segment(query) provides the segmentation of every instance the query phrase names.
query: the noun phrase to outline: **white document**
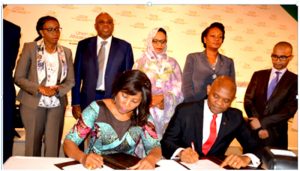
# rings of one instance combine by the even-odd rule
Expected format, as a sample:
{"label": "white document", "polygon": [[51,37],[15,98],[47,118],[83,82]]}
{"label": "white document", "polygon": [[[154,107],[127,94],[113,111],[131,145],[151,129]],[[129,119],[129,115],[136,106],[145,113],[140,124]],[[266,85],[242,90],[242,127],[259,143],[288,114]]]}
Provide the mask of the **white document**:
{"label": "white document", "polygon": [[[63,167],[63,170],[76,171],[76,170],[85,171],[85,170],[88,171],[92,171],[86,168],[81,164],[74,164],[76,165],[72,165]],[[108,171],[115,170],[107,166],[103,165],[103,168],[99,168],[92,170],[95,171],[103,171],[110,170]]]}
{"label": "white document", "polygon": [[280,155],[287,156],[296,157],[296,153],[295,155],[292,151],[286,150],[274,149],[270,149],[271,152],[275,155]]}
{"label": "white document", "polygon": [[195,169],[200,170],[200,169],[207,170],[225,170],[225,169],[221,167],[217,164],[207,159],[201,159],[203,160],[198,160],[197,162],[192,164],[183,162],[180,163],[186,166],[190,169],[193,170]]}
{"label": "white document", "polygon": [[173,160],[161,160],[157,163],[159,166],[160,167],[156,167],[155,170],[156,171],[156,170],[161,171],[170,171],[185,170],[189,170],[177,162]]}

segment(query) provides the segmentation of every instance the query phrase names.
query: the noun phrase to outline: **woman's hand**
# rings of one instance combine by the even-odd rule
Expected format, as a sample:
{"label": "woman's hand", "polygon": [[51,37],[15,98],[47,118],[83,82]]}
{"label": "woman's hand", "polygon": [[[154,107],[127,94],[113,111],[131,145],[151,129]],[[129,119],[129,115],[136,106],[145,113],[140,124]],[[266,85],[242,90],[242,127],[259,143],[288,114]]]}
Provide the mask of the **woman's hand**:
{"label": "woman's hand", "polygon": [[127,169],[133,170],[135,169],[139,170],[144,169],[151,170],[149,169],[154,170],[155,166],[156,163],[161,159],[162,155],[161,149],[160,147],[157,147],[153,148],[147,156],[139,161],[137,164]]}
{"label": "woman's hand", "polygon": [[103,161],[103,157],[101,155],[93,153],[88,153],[90,154],[86,154],[80,161],[80,163],[82,163],[84,167],[86,167],[88,169],[92,170],[98,168],[102,168],[104,163]]}
{"label": "woman's hand", "polygon": [[146,157],[142,159],[136,164],[133,166],[127,169],[132,170],[154,170],[155,168],[155,159],[153,159],[149,156]]}
{"label": "woman's hand", "polygon": [[58,86],[46,87],[48,86],[41,86],[41,84],[38,88],[38,92],[45,96],[50,96],[48,97],[56,95],[58,91]]}
{"label": "woman's hand", "polygon": [[156,95],[152,95],[152,101],[150,106],[153,107],[157,107],[162,110],[164,109],[164,96],[163,94],[160,94]]}

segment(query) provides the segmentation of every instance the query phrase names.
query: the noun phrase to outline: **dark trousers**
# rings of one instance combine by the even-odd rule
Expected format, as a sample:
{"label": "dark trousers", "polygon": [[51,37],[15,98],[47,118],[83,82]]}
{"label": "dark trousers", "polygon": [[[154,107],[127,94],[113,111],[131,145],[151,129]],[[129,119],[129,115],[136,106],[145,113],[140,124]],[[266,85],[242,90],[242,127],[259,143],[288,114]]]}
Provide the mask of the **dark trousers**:
{"label": "dark trousers", "polygon": [[15,109],[15,100],[13,96],[6,96],[4,97],[3,110],[3,163],[10,157],[12,156],[13,146],[13,141],[15,133],[14,127]]}

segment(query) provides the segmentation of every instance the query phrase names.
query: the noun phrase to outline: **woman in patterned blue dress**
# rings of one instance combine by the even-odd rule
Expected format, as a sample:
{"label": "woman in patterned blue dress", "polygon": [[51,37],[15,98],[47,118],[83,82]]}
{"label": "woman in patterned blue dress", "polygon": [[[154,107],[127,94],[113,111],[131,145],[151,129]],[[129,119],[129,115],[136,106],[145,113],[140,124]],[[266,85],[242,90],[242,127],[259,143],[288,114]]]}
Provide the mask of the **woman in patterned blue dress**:
{"label": "woman in patterned blue dress", "polygon": [[[64,142],[64,150],[67,156],[73,158],[83,164],[87,168],[94,169],[103,166],[103,159],[101,155],[123,152],[128,154],[135,155],[135,148],[140,141],[143,143],[147,156],[138,163],[130,168],[128,169],[154,169],[156,163],[162,158],[161,149],[159,140],[156,133],[152,117],[149,113],[149,106],[151,102],[151,83],[147,76],[143,72],[136,70],[131,70],[123,73],[115,82],[113,89],[113,95],[112,99],[104,99],[100,101],[94,101],[83,111],[82,115],[67,135]],[[79,149],[78,146],[90,133],[91,137],[89,147],[84,152]]]}

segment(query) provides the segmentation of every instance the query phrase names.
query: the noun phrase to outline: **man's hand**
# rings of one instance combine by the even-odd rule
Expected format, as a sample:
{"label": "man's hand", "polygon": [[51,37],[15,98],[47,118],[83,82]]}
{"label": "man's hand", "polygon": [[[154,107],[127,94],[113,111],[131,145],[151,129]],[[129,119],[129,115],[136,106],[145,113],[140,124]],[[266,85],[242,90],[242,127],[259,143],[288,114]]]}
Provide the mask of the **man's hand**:
{"label": "man's hand", "polygon": [[265,129],[263,129],[259,131],[258,134],[259,138],[264,139],[268,138],[269,136],[268,131]]}
{"label": "man's hand", "polygon": [[249,165],[251,161],[251,159],[247,156],[243,156],[232,154],[227,157],[226,158],[220,166],[222,167],[229,166],[236,169],[240,169],[241,167],[245,167]]}
{"label": "man's hand", "polygon": [[179,156],[181,161],[183,162],[190,163],[194,163],[199,160],[199,156],[197,152],[190,147],[188,148],[187,148],[180,152]]}
{"label": "man's hand", "polygon": [[80,105],[73,105],[72,108],[72,114],[75,119],[78,119],[81,115],[81,109]]}
{"label": "man's hand", "polygon": [[261,125],[259,120],[257,119],[259,118],[254,117],[250,117],[249,120],[251,121],[250,124],[251,128],[254,130],[259,129],[257,128],[261,128]]}

